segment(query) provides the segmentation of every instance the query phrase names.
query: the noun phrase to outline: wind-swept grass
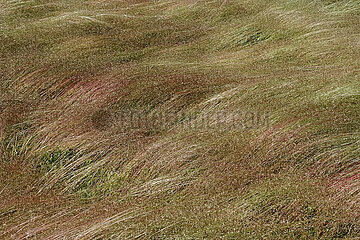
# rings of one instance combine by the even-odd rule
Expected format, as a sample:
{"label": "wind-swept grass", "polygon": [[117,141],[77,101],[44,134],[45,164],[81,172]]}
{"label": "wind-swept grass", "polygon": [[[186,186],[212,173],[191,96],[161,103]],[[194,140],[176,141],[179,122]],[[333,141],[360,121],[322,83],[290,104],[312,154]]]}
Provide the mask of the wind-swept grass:
{"label": "wind-swept grass", "polygon": [[326,1],[247,0],[207,1],[84,1],[0,0],[0,154],[0,237],[6,239],[157,239],[321,239],[356,238],[360,236],[359,222],[360,176],[359,153],[360,133],[359,36],[360,6],[356,0]]}

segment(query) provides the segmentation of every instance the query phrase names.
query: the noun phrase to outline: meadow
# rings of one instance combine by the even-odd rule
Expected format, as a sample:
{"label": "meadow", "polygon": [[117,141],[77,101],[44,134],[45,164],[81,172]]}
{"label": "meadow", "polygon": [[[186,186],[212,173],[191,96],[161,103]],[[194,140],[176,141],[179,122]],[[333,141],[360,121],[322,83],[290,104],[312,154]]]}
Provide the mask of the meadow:
{"label": "meadow", "polygon": [[0,0],[0,239],[356,239],[360,237],[360,2],[355,0],[57,0]]}

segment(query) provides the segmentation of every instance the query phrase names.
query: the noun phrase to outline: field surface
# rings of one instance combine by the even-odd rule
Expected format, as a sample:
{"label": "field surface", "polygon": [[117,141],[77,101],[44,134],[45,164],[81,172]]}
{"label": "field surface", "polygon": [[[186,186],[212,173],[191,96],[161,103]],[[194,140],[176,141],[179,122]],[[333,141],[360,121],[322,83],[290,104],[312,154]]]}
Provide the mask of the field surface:
{"label": "field surface", "polygon": [[87,0],[0,0],[0,239],[231,239],[360,239],[360,2],[356,0]]}

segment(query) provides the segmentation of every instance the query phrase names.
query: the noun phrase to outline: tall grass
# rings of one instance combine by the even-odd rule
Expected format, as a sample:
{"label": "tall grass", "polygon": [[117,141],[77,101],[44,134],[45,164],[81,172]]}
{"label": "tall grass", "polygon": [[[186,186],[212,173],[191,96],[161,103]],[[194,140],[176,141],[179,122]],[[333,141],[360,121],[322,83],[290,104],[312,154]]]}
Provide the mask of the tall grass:
{"label": "tall grass", "polygon": [[0,136],[1,140],[0,185],[0,236],[5,239],[157,239],[319,239],[356,238],[360,236],[359,221],[359,151],[360,135],[359,35],[360,5],[354,0],[326,1],[247,0],[207,1],[86,1],[0,0]]}

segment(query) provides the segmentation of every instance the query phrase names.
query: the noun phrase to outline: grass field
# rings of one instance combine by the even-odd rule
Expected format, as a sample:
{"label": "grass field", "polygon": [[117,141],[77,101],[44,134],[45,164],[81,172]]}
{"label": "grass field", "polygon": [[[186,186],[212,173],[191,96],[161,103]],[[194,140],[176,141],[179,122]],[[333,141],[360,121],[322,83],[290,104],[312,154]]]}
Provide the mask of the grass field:
{"label": "grass field", "polygon": [[356,0],[132,0],[0,0],[0,239],[342,239],[360,239],[360,2]]}

